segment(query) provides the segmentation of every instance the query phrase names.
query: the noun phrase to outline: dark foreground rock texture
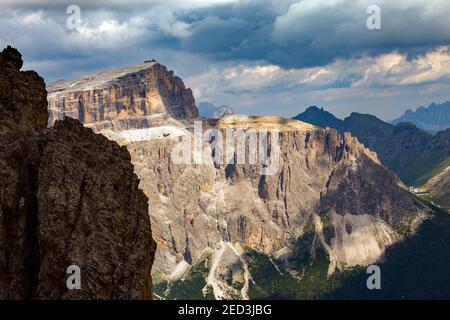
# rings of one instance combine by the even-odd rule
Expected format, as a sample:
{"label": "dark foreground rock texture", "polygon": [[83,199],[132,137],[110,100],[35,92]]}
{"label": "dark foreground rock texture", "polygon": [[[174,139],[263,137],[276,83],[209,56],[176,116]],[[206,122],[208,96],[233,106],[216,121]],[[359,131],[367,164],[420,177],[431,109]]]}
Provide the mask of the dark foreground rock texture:
{"label": "dark foreground rock texture", "polygon": [[[42,78],[33,71],[20,71],[22,60],[18,51],[9,47],[0,54],[0,299],[151,299],[151,272],[156,246],[151,234],[147,197],[138,188],[139,181],[134,172],[127,150],[84,127],[76,120],[68,119],[57,122],[53,128],[46,129],[48,117],[45,84]],[[67,268],[72,265],[79,266],[81,273],[81,290],[68,290],[66,283],[68,277]]]}

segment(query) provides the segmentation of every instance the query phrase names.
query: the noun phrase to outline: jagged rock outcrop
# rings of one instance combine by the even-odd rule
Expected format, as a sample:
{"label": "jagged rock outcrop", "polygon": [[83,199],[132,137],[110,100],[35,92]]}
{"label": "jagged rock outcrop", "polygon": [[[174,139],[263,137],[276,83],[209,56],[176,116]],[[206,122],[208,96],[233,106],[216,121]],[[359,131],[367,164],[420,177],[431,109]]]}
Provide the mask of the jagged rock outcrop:
{"label": "jagged rock outcrop", "polygon": [[[0,299],[150,299],[152,287],[150,274],[156,246],[151,236],[147,198],[138,188],[138,179],[134,174],[129,154],[125,149],[84,127],[76,120],[58,121],[52,129],[46,129],[48,118],[46,93],[44,80],[32,71],[19,71],[22,65],[21,54],[16,50],[9,47],[0,54],[0,264]],[[70,265],[79,266],[81,274],[81,289],[69,290],[66,284],[68,277],[67,270]]]}
{"label": "jagged rock outcrop", "polygon": [[[238,264],[242,266],[232,275],[249,272],[243,248],[250,248],[282,260],[295,254],[296,242],[302,243],[309,224],[313,225],[312,230],[317,236],[317,241],[308,244],[308,252],[324,246],[330,258],[330,275],[337,268],[343,268],[373,263],[382,258],[385,247],[398,241],[401,236],[396,230],[404,228],[412,231],[429,210],[405,190],[398,178],[379,163],[375,154],[366,149],[354,138],[349,135],[340,136],[335,130],[321,129],[304,123],[271,117],[241,118],[233,117],[204,123],[204,129],[215,127],[225,131],[230,128],[263,131],[276,128],[280,130],[278,143],[280,151],[279,168],[274,175],[261,175],[258,166],[248,164],[216,165],[210,163],[198,165],[173,163],[173,151],[178,142],[170,136],[123,142],[131,153],[136,172],[141,178],[141,187],[150,198],[155,238],[158,243],[154,273],[159,278],[166,277],[172,281],[182,278],[187,269],[208,254],[213,262],[205,288],[210,286],[216,298],[229,298],[226,276]],[[245,288],[242,293],[235,293],[242,297],[247,295]]]}
{"label": "jagged rock outcrop", "polygon": [[[158,280],[176,281],[183,278],[190,267],[210,260],[203,295],[212,294],[215,298],[247,297],[250,279],[249,260],[245,252],[250,248],[280,261],[296,255],[299,247],[306,246],[306,252],[314,252],[320,248],[326,251],[330,262],[329,273],[357,265],[367,265],[382,258],[385,248],[403,237],[398,230],[413,230],[427,214],[428,209],[411,195],[396,176],[380,164],[375,154],[367,149],[348,133],[343,135],[332,129],[324,129],[299,121],[273,117],[256,117],[228,116],[218,119],[204,119],[193,125],[191,119],[174,119],[168,111],[156,122],[149,121],[148,117],[124,119],[84,124],[125,146],[129,150],[136,174],[141,178],[140,187],[149,198],[154,238],[158,244],[153,273]],[[225,140],[228,130],[240,130],[245,134],[255,135],[257,144],[249,146],[250,137],[245,138],[245,161],[241,163],[212,162],[219,152],[212,146],[222,141],[218,136],[205,136],[209,129],[217,129]],[[256,150],[267,133],[267,149],[258,155],[263,158],[278,149],[278,156],[270,159],[276,162],[251,164],[248,155]],[[188,163],[177,162],[180,148],[190,154]],[[231,287],[229,281],[242,281],[238,290]],[[263,175],[261,171],[270,168],[272,163],[275,169],[271,174]],[[195,137],[202,139],[196,144],[202,146],[201,150],[196,149]],[[231,153],[232,159],[238,159],[237,150]],[[204,160],[200,163],[194,162],[199,156]]]}
{"label": "jagged rock outcrop", "polygon": [[381,166],[375,156],[362,146],[357,140],[348,133],[343,133],[342,146],[336,146],[337,150],[336,159],[338,164],[330,175],[327,183],[326,192],[322,196],[318,211],[325,212],[333,209],[339,214],[343,214],[347,213],[355,215],[363,214],[369,214],[373,216],[378,216],[390,224],[396,224],[411,216],[411,212],[415,212],[420,205],[405,189],[401,187],[401,183],[395,174]]}
{"label": "jagged rock outcrop", "polygon": [[126,68],[111,70],[88,76],[78,78],[72,81],[60,81],[48,86],[49,116],[49,125],[53,124],[55,120],[62,119],[66,116],[78,119],[84,124],[115,120],[138,118],[166,113],[177,119],[189,119],[197,117],[198,113],[191,90],[185,88],[182,80],[178,77],[174,76],[173,71],[168,71],[165,67],[154,61],[146,61],[146,63]]}

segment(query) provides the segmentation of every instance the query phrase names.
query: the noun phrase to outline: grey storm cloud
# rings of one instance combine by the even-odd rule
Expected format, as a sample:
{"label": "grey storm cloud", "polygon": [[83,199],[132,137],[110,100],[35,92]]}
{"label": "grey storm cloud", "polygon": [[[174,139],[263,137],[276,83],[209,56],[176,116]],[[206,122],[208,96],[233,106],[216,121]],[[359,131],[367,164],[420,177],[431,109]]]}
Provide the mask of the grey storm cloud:
{"label": "grey storm cloud", "polygon": [[[365,55],[377,55],[397,50],[412,56],[425,53],[438,46],[450,44],[450,21],[446,15],[450,8],[450,2],[446,0],[424,0],[377,1],[381,9],[382,30],[370,30],[366,27],[367,7],[373,2],[364,0],[305,0],[299,1],[283,0],[206,1],[202,0],[180,1],[140,0],[118,1],[86,1],[82,0],[77,2],[92,22],[101,21],[105,13],[120,23],[132,26],[134,30],[124,29],[117,32],[131,32],[129,37],[124,36],[125,43],[139,33],[141,37],[132,42],[135,46],[144,48],[173,49],[208,55],[217,60],[262,60],[288,68],[308,67],[328,64],[337,58],[350,58]],[[4,6],[24,11],[29,10],[47,10],[49,19],[64,25],[64,6],[74,1],[10,0],[2,0]],[[40,37],[36,37],[36,45],[50,43],[50,51],[56,51],[54,43],[60,41],[59,37],[68,36],[63,32],[56,34],[51,30],[38,30],[42,26],[36,26],[35,32],[49,32],[52,37],[42,43]],[[84,48],[80,41],[77,54],[93,53],[89,48]],[[8,32],[8,27],[14,32],[13,27],[2,21],[2,32]]]}
{"label": "grey storm cloud", "polygon": [[181,40],[182,49],[211,54],[223,59],[261,59],[286,67],[299,67],[323,65],[331,62],[337,58],[347,58],[360,56],[364,54],[377,55],[397,50],[412,56],[424,53],[437,46],[450,44],[450,21],[446,15],[450,10],[450,1],[443,0],[378,1],[381,11],[382,30],[369,30],[366,26],[367,14],[366,9],[374,1],[326,0],[305,0],[296,2],[282,1],[243,1],[210,8],[188,11],[179,17],[190,25],[191,35]]}

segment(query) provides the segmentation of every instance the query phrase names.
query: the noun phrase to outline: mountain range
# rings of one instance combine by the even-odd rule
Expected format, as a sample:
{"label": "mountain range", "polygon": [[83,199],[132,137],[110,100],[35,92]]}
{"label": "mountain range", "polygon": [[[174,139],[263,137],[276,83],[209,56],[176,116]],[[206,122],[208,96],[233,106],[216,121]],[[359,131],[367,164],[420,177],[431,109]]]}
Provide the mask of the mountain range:
{"label": "mountain range", "polygon": [[450,101],[439,104],[433,103],[426,107],[421,106],[414,111],[409,109],[400,117],[392,121],[393,124],[397,124],[401,122],[412,122],[418,127],[429,132],[434,133],[448,129],[450,126]]}
{"label": "mountain range", "polygon": [[332,127],[341,132],[350,132],[369,149],[376,152],[382,163],[392,170],[408,185],[420,186],[424,184],[431,178],[443,170],[449,162],[450,152],[450,128],[433,135],[419,128],[411,122],[401,122],[395,125],[383,121],[372,115],[356,113],[352,113],[343,120],[337,118],[325,110],[313,106],[308,108],[302,113],[293,118],[323,127]]}

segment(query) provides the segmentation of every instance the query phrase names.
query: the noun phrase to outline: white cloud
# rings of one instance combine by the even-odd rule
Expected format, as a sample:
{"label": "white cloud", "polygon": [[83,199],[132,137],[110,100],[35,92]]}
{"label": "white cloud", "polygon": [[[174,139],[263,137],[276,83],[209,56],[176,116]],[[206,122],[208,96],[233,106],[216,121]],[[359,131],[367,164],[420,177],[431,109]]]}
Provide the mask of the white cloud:
{"label": "white cloud", "polygon": [[328,101],[335,99],[341,99],[346,95],[373,98],[383,96],[393,96],[406,90],[415,90],[408,87],[415,85],[422,85],[424,92],[431,93],[434,89],[443,88],[435,85],[440,82],[447,84],[450,80],[450,47],[446,46],[413,59],[408,59],[406,55],[395,52],[374,57],[365,57],[347,60],[339,59],[328,65],[320,67],[293,69],[284,69],[272,64],[242,62],[236,66],[214,67],[207,71],[188,77],[187,82],[193,87],[196,98],[208,100],[232,94],[238,95],[248,95],[250,91],[255,96],[264,92],[283,92],[288,95],[297,92],[307,92]]}
{"label": "white cloud", "polygon": [[[286,12],[276,17],[270,37],[273,41],[281,47],[292,48],[292,54],[300,62],[311,65],[318,61],[329,62],[338,57],[348,57],[368,53],[372,54],[387,53],[392,48],[412,52],[411,48],[417,49],[421,48],[425,50],[435,45],[450,44],[450,20],[447,15],[450,10],[450,0],[401,0],[397,1],[385,0],[352,0],[302,0],[290,5]],[[375,3],[381,8],[381,30],[369,30],[366,26],[366,21],[369,16],[366,11],[367,7]]]}
{"label": "white cloud", "polygon": [[378,57],[364,58],[356,62],[347,72],[358,72],[363,75],[360,79],[352,83],[353,87],[397,86],[406,85],[415,85],[441,81],[446,81],[450,80],[450,46],[443,46],[416,58],[412,59],[407,59],[406,55],[395,52],[389,54],[385,54]]}

